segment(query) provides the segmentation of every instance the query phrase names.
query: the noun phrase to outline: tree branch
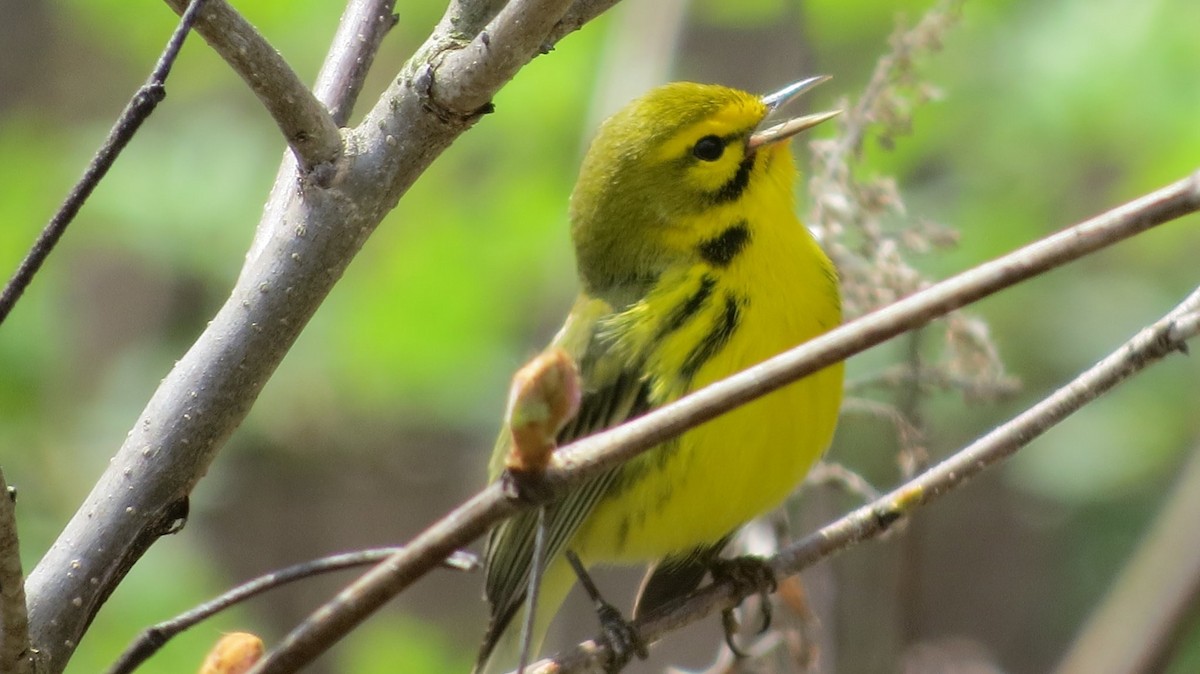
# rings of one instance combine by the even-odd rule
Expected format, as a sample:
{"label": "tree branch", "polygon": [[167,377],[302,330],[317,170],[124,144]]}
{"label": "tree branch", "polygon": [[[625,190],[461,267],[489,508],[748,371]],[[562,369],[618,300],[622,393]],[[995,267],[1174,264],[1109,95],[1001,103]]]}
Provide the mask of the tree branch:
{"label": "tree branch", "polygon": [[[768,560],[779,578],[798,572],[855,544],[877,536],[903,517],[965,483],[983,471],[1005,459],[1078,410],[1138,372],[1174,352],[1186,352],[1186,341],[1200,334],[1200,287],[1159,321],[1141,331],[1121,347],[1040,402],[928,470],[871,503],[857,509],[809,535]],[[720,610],[737,606],[744,599],[768,587],[738,587],[724,580],[703,587],[686,598],[634,623],[646,643]],[[595,638],[576,647],[569,654],[537,663],[529,670],[531,674],[561,674],[597,671],[606,665],[610,656],[608,645]]]}
{"label": "tree branch", "polygon": [[[1182,215],[1200,210],[1200,175],[1200,171],[1183,180],[935,285],[721,381],[620,426],[586,438],[560,449],[543,479],[546,493],[561,494],[566,488],[598,474],[696,425],[962,306]],[[253,670],[254,674],[281,674],[294,671],[320,653],[453,552],[482,535],[497,522],[535,503],[517,502],[497,483],[488,487],[419,534],[404,550],[359,578],[301,624]]]}
{"label": "tree branch", "polygon": [[16,674],[27,674],[32,671],[32,662],[23,574],[20,553],[19,538],[15,515],[15,492],[10,491],[2,471],[0,471],[0,672]]}
{"label": "tree branch", "polygon": [[395,0],[352,0],[343,15],[329,52],[318,75],[314,89],[315,97],[327,107],[335,125],[343,126],[347,123],[367,75],[384,37],[395,26],[397,18],[393,13]]}
{"label": "tree branch", "polygon": [[[101,605],[129,569],[159,536],[176,530],[185,512],[187,497],[227,439],[245,417],[261,389],[360,247],[402,194],[450,143],[477,120],[485,103],[523,63],[536,56],[565,9],[566,0],[520,0],[490,21],[486,50],[461,51],[462,37],[444,30],[433,33],[359,127],[346,133],[347,150],[320,175],[284,170],[267,203],[254,241],[229,299],[160,384],[120,448],[79,509],[26,581],[32,638],[48,674],[61,672]],[[277,56],[223,4],[208,19],[203,33],[255,85],[257,73],[281,73]],[[299,88],[273,84],[269,90],[299,96]],[[504,55],[497,66],[487,64],[494,54]],[[434,81],[441,88],[435,98],[430,94]],[[293,121],[298,129],[315,122]],[[314,138],[326,137],[315,127]]]}
{"label": "tree branch", "polygon": [[[300,165],[305,171],[336,161],[342,153],[342,139],[338,128],[326,107],[322,105],[285,60],[253,26],[224,0],[208,0],[195,25],[195,29],[246,83],[259,99],[278,126]],[[188,0],[165,0],[177,14],[184,10]]]}

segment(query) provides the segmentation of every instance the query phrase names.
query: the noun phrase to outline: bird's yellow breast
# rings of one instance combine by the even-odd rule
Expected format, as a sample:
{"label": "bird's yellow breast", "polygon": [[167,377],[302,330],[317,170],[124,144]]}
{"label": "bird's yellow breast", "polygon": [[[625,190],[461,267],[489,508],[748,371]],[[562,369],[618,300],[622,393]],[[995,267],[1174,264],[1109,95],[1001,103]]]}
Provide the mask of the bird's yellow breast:
{"label": "bird's yellow breast", "polygon": [[[722,223],[698,263],[666,273],[643,300],[613,320],[609,329],[627,357],[644,359],[643,369],[651,385],[651,402],[660,405],[767,359],[836,326],[841,320],[839,295],[833,266],[793,214],[789,191],[769,188],[752,200],[704,216],[708,221]],[[738,526],[781,503],[828,446],[835,426],[842,390],[842,366],[835,365],[704,424],[628,463],[573,541],[573,548],[593,562],[624,562],[650,560],[719,540]]]}

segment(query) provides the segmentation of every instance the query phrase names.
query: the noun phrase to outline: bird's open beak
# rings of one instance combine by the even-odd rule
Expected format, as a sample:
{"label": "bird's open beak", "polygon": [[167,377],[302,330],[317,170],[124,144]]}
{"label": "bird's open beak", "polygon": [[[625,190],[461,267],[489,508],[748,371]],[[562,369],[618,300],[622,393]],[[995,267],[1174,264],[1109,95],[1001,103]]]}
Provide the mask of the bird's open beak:
{"label": "bird's open beak", "polygon": [[815,76],[792,84],[776,92],[763,97],[763,103],[767,106],[769,111],[761,126],[766,126],[755,131],[747,141],[747,149],[752,150],[787,139],[801,132],[824,122],[840,114],[840,110],[816,113],[788,119],[778,123],[773,123],[775,114],[789,103],[816,86],[830,79],[830,76]]}

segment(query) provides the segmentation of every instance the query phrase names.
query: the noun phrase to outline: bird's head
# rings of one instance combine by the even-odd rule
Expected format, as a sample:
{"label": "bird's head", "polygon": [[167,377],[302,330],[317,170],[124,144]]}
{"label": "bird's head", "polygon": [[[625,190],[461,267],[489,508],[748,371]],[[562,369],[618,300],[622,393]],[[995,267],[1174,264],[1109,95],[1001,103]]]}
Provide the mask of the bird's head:
{"label": "bird's head", "polygon": [[766,192],[790,200],[796,171],[786,139],[837,114],[832,112],[809,115],[772,124],[767,120],[786,103],[827,78],[819,77],[801,81],[765,98],[723,86],[681,82],[658,87],[623,108],[603,124],[586,155],[571,200],[571,222],[580,276],[586,292],[618,303],[637,296],[665,269],[696,253],[696,245],[712,236]]}

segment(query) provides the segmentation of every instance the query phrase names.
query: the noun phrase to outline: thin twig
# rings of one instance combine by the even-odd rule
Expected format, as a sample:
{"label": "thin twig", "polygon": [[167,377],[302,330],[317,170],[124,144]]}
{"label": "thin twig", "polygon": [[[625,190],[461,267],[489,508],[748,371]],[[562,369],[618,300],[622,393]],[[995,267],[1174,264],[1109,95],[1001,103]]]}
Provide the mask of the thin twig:
{"label": "thin twig", "polygon": [[[300,165],[306,171],[336,161],[342,154],[342,139],[338,128],[326,107],[318,100],[285,60],[253,26],[224,0],[208,0],[208,4],[196,21],[195,29],[205,40],[249,86],[278,126]],[[165,0],[177,13],[184,9],[187,0]]]}
{"label": "thin twig", "polygon": [[[327,573],[377,564],[397,552],[402,548],[390,547],[333,555],[298,564],[268,573],[246,582],[178,616],[147,628],[131,643],[108,670],[106,674],[127,674],[133,671],[180,633],[225,610],[265,592],[296,581]],[[472,554],[457,552],[445,561],[444,567],[473,572],[480,563]]]}
{"label": "thin twig", "polygon": [[1179,648],[1200,603],[1200,527],[1196,527],[1196,516],[1200,511],[1200,448],[1196,448],[1181,471],[1175,486],[1139,547],[1074,641],[1056,670],[1056,674],[1144,674],[1167,671],[1173,653]]}
{"label": "thin twig", "polygon": [[[616,465],[696,425],[964,305],[1168,221],[1200,209],[1200,171],[1173,184],[933,286],[755,366],[618,427],[564,446],[545,475],[546,492],[553,494]],[[395,595],[404,590],[447,555],[473,541],[500,520],[534,504],[516,502],[507,497],[499,484],[493,484],[420,533],[403,551],[360,577],[297,627],[255,670],[254,674],[293,672],[330,646]]]}
{"label": "thin twig", "polygon": [[[855,544],[877,536],[901,519],[910,515],[918,508],[966,483],[969,479],[1005,459],[1078,410],[1148,366],[1175,352],[1186,352],[1186,341],[1200,334],[1200,287],[1161,319],[1138,333],[1121,347],[1040,402],[928,470],[871,503],[857,509],[809,535],[768,560],[778,577],[792,575]],[[735,588],[733,583],[717,582],[702,588],[663,611],[635,621],[635,627],[647,642],[657,640],[667,633],[729,607],[767,588]],[[530,674],[564,674],[594,670],[607,662],[610,655],[607,645],[596,639],[581,644],[565,655],[533,664]]]}
{"label": "thin twig", "polygon": [[0,672],[16,674],[29,674],[32,670],[31,646],[18,532],[15,515],[15,494],[7,485],[4,475],[0,470]]}
{"label": "thin twig", "polygon": [[165,81],[186,37],[206,0],[194,0],[187,7],[148,79],[137,91],[125,108],[86,170],[49,222],[0,294],[0,324],[2,324],[83,205],[143,123],[166,96]]}

